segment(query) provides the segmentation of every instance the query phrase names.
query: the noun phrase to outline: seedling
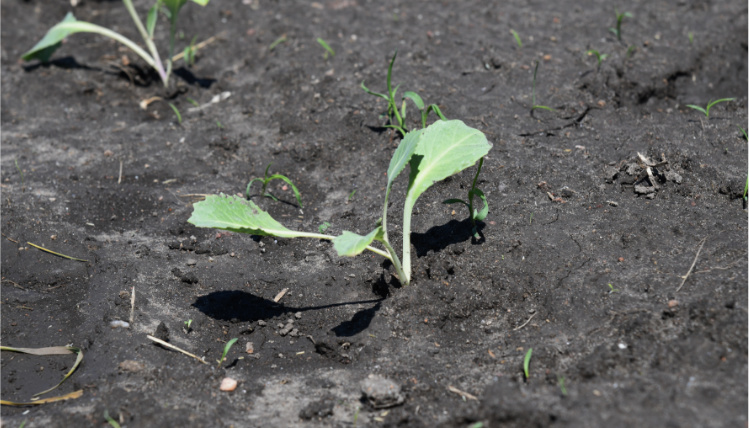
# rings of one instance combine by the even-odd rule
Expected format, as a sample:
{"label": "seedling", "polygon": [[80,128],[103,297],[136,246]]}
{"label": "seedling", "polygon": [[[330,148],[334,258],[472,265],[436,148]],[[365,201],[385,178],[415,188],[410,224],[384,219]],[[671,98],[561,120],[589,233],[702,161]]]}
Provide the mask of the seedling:
{"label": "seedling", "polygon": [[182,117],[179,110],[178,109],[175,104],[174,104],[170,102],[168,104],[171,108],[175,114],[177,118],[179,124],[181,125],[182,121]]}
{"label": "seedling", "polygon": [[325,222],[318,226],[318,232],[322,234],[326,230],[330,227],[330,223],[329,222]]}
{"label": "seedling", "polygon": [[273,51],[280,43],[283,43],[287,41],[287,38],[285,33],[284,35],[283,35],[277,39],[272,43],[271,44],[268,49],[269,51]]}
{"label": "seedling", "polygon": [[357,190],[358,189],[355,189],[351,191],[347,198],[347,202],[350,202],[353,198]]}
{"label": "seedling", "polygon": [[191,104],[196,107],[198,107],[200,106],[198,102],[192,98],[188,97],[185,97],[186,100]]}
{"label": "seedling", "polygon": [[218,364],[217,368],[220,368],[222,363],[225,359],[227,354],[230,349],[238,340],[238,338],[233,338],[226,343],[224,347],[222,355],[220,360],[218,360]]}
{"label": "seedling", "polygon": [[279,201],[274,195],[267,191],[267,188],[270,182],[275,179],[280,179],[290,185],[294,193],[300,208],[303,208],[303,206],[300,193],[297,188],[289,178],[280,174],[268,175],[269,169],[272,164],[268,164],[263,178],[253,178],[248,184],[246,190],[246,197],[250,199],[250,188],[255,181],[258,181],[262,183],[262,187],[261,194],[271,198],[275,201]]}
{"label": "seedling", "polygon": [[568,395],[567,390],[565,386],[565,378],[562,376],[558,376],[557,378],[558,382],[558,386],[560,387],[561,392],[563,396],[567,396]]}
{"label": "seedling", "polygon": [[532,101],[531,116],[533,111],[537,109],[542,109],[554,112],[554,109],[550,107],[542,105],[536,105],[536,85],[537,71],[539,66],[539,62],[537,60],[535,65],[533,77],[532,94]]}
{"label": "seedling", "polygon": [[527,379],[529,378],[529,366],[533,349],[529,348],[525,355],[523,363],[523,368],[526,380]]}
{"label": "seedling", "polygon": [[[72,13],[68,13],[63,20],[51,28],[46,34],[32,49],[25,53],[21,58],[27,61],[37,59],[47,63],[54,52],[62,45],[62,41],[71,34],[82,32],[95,33],[115,40],[123,44],[139,56],[158,73],[165,87],[167,87],[172,70],[173,56],[177,31],[177,16],[180,10],[188,0],[159,0],[150,8],[144,25],[134,8],[132,0],[122,0],[149,51],[143,49],[130,39],[110,29],[94,24],[77,20]],[[163,5],[165,15],[170,19],[170,31],[168,55],[164,64],[153,41],[155,27],[159,12]],[[204,7],[211,0],[191,0]]]}
{"label": "seedling", "polygon": [[[476,222],[484,220],[488,214],[488,208],[489,210],[487,199],[485,195],[480,189],[476,187],[478,177],[480,173],[484,158],[479,159],[479,163],[476,174],[473,181],[472,186],[468,193],[468,203],[460,199],[448,199],[442,202],[445,204],[462,203],[468,208],[470,217],[472,224],[472,233],[477,240],[480,237],[477,230]],[[480,211],[474,207],[473,200],[474,196],[478,196],[483,202],[483,207]]]}
{"label": "seedling", "polygon": [[188,332],[191,330],[191,325],[193,321],[192,319],[188,319],[188,320],[184,322],[185,326],[185,331]]}
{"label": "seedling", "polygon": [[111,427],[116,428],[121,428],[120,424],[114,419],[109,415],[108,410],[105,410],[103,415],[104,419],[108,422]]}
{"label": "seedling", "polygon": [[187,66],[190,67],[194,65],[196,60],[197,49],[195,43],[197,36],[194,36],[189,45],[184,49],[183,54],[183,58]]}
{"label": "seedling", "polygon": [[635,53],[637,49],[635,45],[630,45],[627,50],[625,56],[628,59]]}
{"label": "seedling", "polygon": [[387,86],[387,94],[378,93],[370,90],[364,85],[364,81],[362,81],[361,88],[367,93],[384,99],[388,101],[388,113],[389,124],[385,127],[397,129],[403,137],[407,134],[407,129],[405,125],[406,115],[406,99],[410,99],[414,103],[421,114],[422,124],[422,128],[426,128],[426,123],[429,112],[433,111],[439,116],[441,120],[447,120],[442,113],[436,104],[432,104],[425,108],[425,104],[419,95],[414,92],[406,91],[403,96],[400,111],[395,99],[396,94],[400,85],[397,85],[393,90],[391,81],[392,75],[392,70],[397,54],[396,50],[389,64],[386,82]]}
{"label": "seedling", "polygon": [[[290,230],[279,223],[254,203],[235,196],[210,195],[203,201],[194,204],[194,211],[188,222],[200,227],[207,227],[254,235],[287,238],[306,238],[331,240],[339,256],[354,256],[368,250],[380,255],[392,262],[399,281],[406,287],[411,281],[411,219],[414,206],[419,196],[435,183],[455,174],[474,164],[487,154],[492,146],[481,131],[469,127],[459,120],[436,122],[426,128],[407,133],[394,153],[387,171],[387,181],[382,214],[373,230],[364,236],[347,231],[336,237],[322,234]],[[403,209],[402,264],[390,242],[388,235],[387,208],[391,189],[396,178],[405,169],[406,165],[410,165],[409,184]],[[370,245],[376,240],[385,247],[385,251]]]}
{"label": "seedling", "polygon": [[606,59],[608,56],[608,54],[602,54],[598,51],[594,49],[591,49],[587,51],[588,56],[594,55],[597,59],[597,68],[600,68],[602,61]]}
{"label": "seedling", "polygon": [[609,293],[610,294],[617,292],[621,291],[620,290],[615,288],[614,287],[611,283],[609,283],[607,284],[610,290]]}
{"label": "seedling", "polygon": [[522,43],[521,39],[519,35],[515,30],[511,29],[510,30],[510,31],[515,39],[517,45],[519,49],[522,48]]}
{"label": "seedling", "polygon": [[615,9],[616,19],[616,27],[609,28],[609,31],[615,35],[620,42],[621,40],[621,26],[622,22],[625,17],[629,18],[633,18],[633,15],[629,12],[620,13]]}
{"label": "seedling", "polygon": [[736,99],[734,98],[722,98],[724,99],[719,99],[714,101],[708,102],[706,109],[696,105],[687,105],[687,107],[691,108],[698,111],[702,112],[709,121],[709,114],[711,107],[719,103],[733,101]]}
{"label": "seedling", "polygon": [[317,38],[317,42],[327,51],[324,55],[324,59],[328,60],[328,56],[329,54],[331,58],[335,56],[335,53],[333,49],[328,45],[326,41],[321,38]]}
{"label": "seedling", "polygon": [[692,44],[693,44],[694,36],[693,32],[689,32],[688,35],[689,43]]}

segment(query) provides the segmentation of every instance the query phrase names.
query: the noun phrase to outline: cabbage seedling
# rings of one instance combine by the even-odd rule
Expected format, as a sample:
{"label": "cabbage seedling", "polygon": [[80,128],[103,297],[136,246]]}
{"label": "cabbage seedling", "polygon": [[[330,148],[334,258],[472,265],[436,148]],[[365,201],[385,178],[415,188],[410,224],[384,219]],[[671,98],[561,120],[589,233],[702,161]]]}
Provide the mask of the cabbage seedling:
{"label": "cabbage seedling", "polygon": [[[472,233],[477,240],[479,237],[476,224],[476,221],[481,221],[485,219],[488,214],[488,204],[486,196],[481,190],[476,187],[478,177],[480,173],[484,158],[482,157],[479,162],[478,168],[471,188],[468,193],[468,202],[460,199],[448,199],[442,202],[445,204],[462,203],[468,208],[470,217],[472,224]],[[480,210],[474,208],[473,199],[476,195],[483,201],[483,208]]]}
{"label": "cabbage seedling", "polygon": [[280,174],[275,174],[268,176],[269,167],[273,164],[269,164],[266,168],[265,173],[263,178],[256,177],[249,182],[246,189],[246,197],[250,199],[250,188],[255,181],[258,181],[262,183],[262,187],[261,194],[271,198],[275,201],[279,201],[274,195],[267,191],[267,188],[270,182],[275,179],[279,179],[290,185],[294,193],[300,208],[303,208],[300,192],[290,179]]}
{"label": "cabbage seedling", "polygon": [[615,35],[620,42],[621,40],[621,26],[622,22],[625,17],[629,18],[633,18],[633,15],[629,12],[620,13],[615,9],[616,19],[616,27],[609,28],[609,31]]}
{"label": "cabbage seedling", "polygon": [[441,120],[447,120],[442,113],[436,104],[432,104],[425,108],[425,104],[419,95],[414,92],[406,91],[403,96],[400,111],[395,99],[396,94],[400,85],[397,85],[393,90],[391,81],[392,75],[392,70],[397,54],[396,50],[390,62],[386,79],[387,89],[387,94],[378,93],[370,90],[364,85],[364,81],[362,81],[361,88],[367,93],[384,99],[388,101],[388,112],[389,124],[385,127],[397,129],[404,137],[408,131],[405,125],[406,115],[406,99],[410,99],[421,113],[422,124],[422,128],[426,128],[426,122],[429,112],[433,111],[439,116]]}
{"label": "cabbage seedling", "polygon": [[709,118],[709,112],[711,108],[715,105],[719,103],[731,101],[732,101],[736,100],[733,98],[722,98],[724,99],[720,99],[713,101],[707,103],[706,108],[705,108],[695,105],[688,105],[686,106],[693,109],[703,113],[708,120]]}
{"label": "cabbage seedling", "polygon": [[[194,211],[188,222],[200,227],[214,228],[255,235],[285,238],[306,238],[331,240],[339,256],[354,256],[368,250],[384,257],[392,262],[399,280],[405,287],[411,282],[411,249],[410,245],[411,219],[414,206],[419,196],[435,183],[455,174],[473,165],[487,154],[492,146],[481,131],[470,127],[458,120],[436,122],[426,128],[407,133],[394,153],[387,171],[387,181],[382,216],[372,231],[363,236],[346,230],[338,237],[316,233],[296,231],[287,228],[278,222],[254,203],[235,196],[210,195],[203,201],[194,204]],[[387,208],[392,185],[399,174],[405,169],[406,165],[410,166],[409,183],[403,209],[402,262],[390,243],[388,235]],[[385,250],[371,246],[374,240],[384,246]]]}
{"label": "cabbage seedling", "polygon": [[[134,8],[132,0],[122,0],[149,51],[143,49],[129,38],[107,28],[94,24],[82,21],[78,21],[72,13],[68,13],[63,20],[51,28],[41,40],[30,50],[23,55],[22,59],[27,61],[37,59],[43,62],[48,62],[53,53],[61,46],[63,39],[72,34],[82,32],[94,33],[111,38],[125,45],[144,60],[150,66],[157,71],[165,87],[167,87],[172,70],[172,66],[176,32],[177,16],[180,10],[188,0],[159,0],[150,8],[145,26]],[[153,41],[155,27],[159,12],[163,5],[164,12],[170,21],[169,54],[164,64]],[[191,0],[204,7],[211,0]]]}

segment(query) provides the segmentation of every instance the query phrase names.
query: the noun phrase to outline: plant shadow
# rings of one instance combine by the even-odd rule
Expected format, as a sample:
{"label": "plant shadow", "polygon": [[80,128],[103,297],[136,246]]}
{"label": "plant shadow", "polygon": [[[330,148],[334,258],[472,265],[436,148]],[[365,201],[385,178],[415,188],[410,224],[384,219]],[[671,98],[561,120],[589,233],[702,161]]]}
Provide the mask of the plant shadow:
{"label": "plant shadow", "polygon": [[338,336],[354,336],[368,327],[380,307],[384,297],[377,299],[337,303],[315,306],[295,307],[289,306],[266,299],[241,290],[226,290],[224,291],[217,291],[198,297],[192,305],[207,316],[219,320],[237,322],[250,322],[269,319],[292,313],[318,310],[340,306],[376,303],[373,307],[359,311],[353,315],[351,320],[343,322],[331,330]]}
{"label": "plant shadow", "polygon": [[475,238],[472,231],[473,225],[469,217],[462,221],[452,220],[445,224],[440,226],[434,226],[424,233],[411,233],[411,239],[416,251],[418,257],[425,257],[429,251],[439,252],[451,245],[470,240],[473,245],[479,245],[484,243],[485,239],[482,231],[486,225],[480,221],[476,222],[476,228],[479,238]]}

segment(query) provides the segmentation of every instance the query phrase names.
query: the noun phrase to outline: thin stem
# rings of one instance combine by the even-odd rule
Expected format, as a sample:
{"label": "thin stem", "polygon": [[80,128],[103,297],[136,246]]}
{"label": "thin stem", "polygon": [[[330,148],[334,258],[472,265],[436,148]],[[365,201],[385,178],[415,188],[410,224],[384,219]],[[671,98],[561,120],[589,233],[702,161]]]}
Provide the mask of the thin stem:
{"label": "thin stem", "polygon": [[149,36],[147,31],[136,11],[131,0],[122,0],[140,34],[152,56],[152,60],[150,64],[159,74],[165,87],[168,85],[169,73],[165,71],[157,49],[153,41]]}
{"label": "thin stem", "polygon": [[[335,237],[333,236],[315,233],[307,232],[294,232],[298,235],[295,237],[300,237],[316,239],[320,239],[332,241]],[[366,249],[375,253],[389,260],[395,264],[391,255],[387,252],[372,246],[367,246]]]}
{"label": "thin stem", "polygon": [[157,65],[153,57],[134,42],[131,40],[113,31],[98,25],[80,21],[64,23],[57,24],[59,28],[73,32],[89,32],[99,34],[103,36],[111,38],[123,44],[132,50],[152,67],[158,70]]}
{"label": "thin stem", "polygon": [[403,229],[403,249],[402,247],[403,255],[402,259],[403,265],[403,270],[405,277],[404,283],[410,283],[411,275],[410,237],[412,212],[416,200],[407,196],[404,206]]}
{"label": "thin stem", "polygon": [[392,256],[391,261],[401,282],[404,286],[408,286],[410,282],[410,276],[407,276],[404,271],[395,251],[388,241],[386,235],[385,238],[381,241],[388,251]]}

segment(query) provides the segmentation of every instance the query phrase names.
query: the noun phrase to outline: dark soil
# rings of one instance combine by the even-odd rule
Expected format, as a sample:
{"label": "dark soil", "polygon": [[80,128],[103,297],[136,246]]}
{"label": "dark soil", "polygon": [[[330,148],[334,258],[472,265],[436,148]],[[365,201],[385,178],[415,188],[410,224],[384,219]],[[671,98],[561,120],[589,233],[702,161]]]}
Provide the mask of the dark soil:
{"label": "dark soil", "polygon": [[[2,345],[15,347],[80,346],[86,355],[79,369],[48,397],[83,390],[81,398],[30,407],[2,407],[2,421],[8,427],[105,426],[105,410],[124,426],[271,426],[546,427],[739,427],[747,425],[747,211],[742,195],[747,175],[747,144],[738,127],[747,127],[747,2],[649,1],[617,5],[635,16],[623,20],[621,42],[609,30],[615,20],[612,2],[380,2],[341,0],[311,2],[215,1],[205,8],[188,3],[180,20],[187,42],[220,34],[190,70],[181,66],[168,92],[137,56],[111,40],[84,34],[73,35],[46,66],[17,59],[71,8],[69,2],[2,1]],[[380,214],[388,162],[400,139],[385,126],[384,101],[363,93],[360,83],[384,92],[387,64],[398,49],[393,81],[439,105],[445,115],[483,131],[493,145],[481,172],[479,187],[489,196],[490,212],[475,240],[464,207],[442,205],[443,199],[467,196],[475,167],[436,185],[419,198],[413,222],[414,282],[400,288],[389,265],[371,254],[343,260],[326,241],[261,238],[196,228],[186,222],[200,194],[243,194],[248,181],[266,169],[289,176],[302,191],[303,211],[279,180],[269,189],[282,199],[252,198],[290,228],[312,231],[329,221],[328,233],[368,232]],[[38,357],[2,352],[2,400],[23,401],[58,382],[74,361],[72,356]],[[120,2],[85,0],[73,10],[78,18],[116,29],[134,39],[138,36]],[[400,219],[407,181],[401,176],[391,197],[390,219]],[[210,366],[156,344],[145,336],[155,334],[205,359]],[[140,100],[165,95],[183,112],[181,125],[164,100],[140,109]],[[709,118],[685,106],[735,96],[736,100],[713,106]],[[539,61],[536,102],[557,110],[530,109],[534,62]],[[656,163],[653,189],[638,159],[638,153]],[[362,394],[364,380],[376,381],[392,395]],[[110,328],[111,321],[129,321],[133,288],[135,292],[134,320],[129,328]],[[239,337],[220,370],[216,366],[225,342]],[[227,376],[240,381],[235,392],[220,392],[220,381]],[[28,242],[88,261],[69,260],[35,249]],[[230,97],[194,112],[191,99],[203,105],[226,91]],[[337,53],[326,59],[317,37],[325,39]],[[531,347],[530,378],[523,377],[523,357]],[[589,48],[609,55],[598,68]],[[524,44],[519,49],[509,29],[517,30]],[[391,239],[399,243],[399,229],[391,227]],[[412,111],[408,126],[419,126]],[[137,1],[143,15],[149,2]]]}

